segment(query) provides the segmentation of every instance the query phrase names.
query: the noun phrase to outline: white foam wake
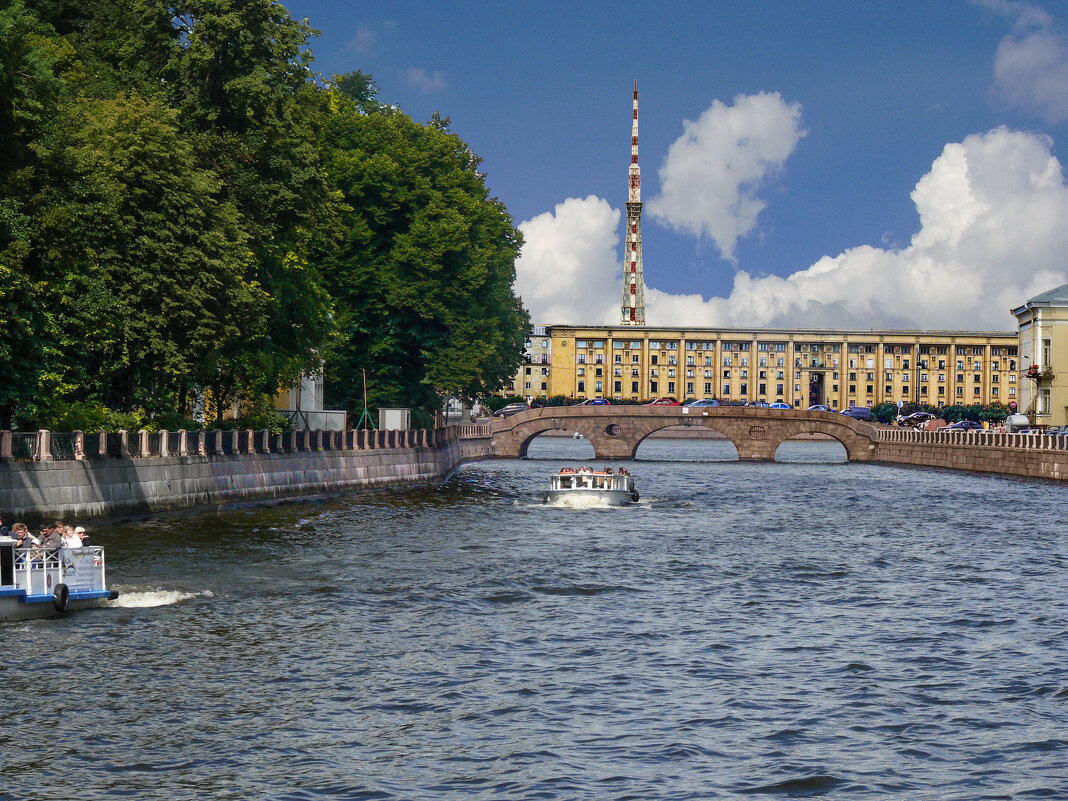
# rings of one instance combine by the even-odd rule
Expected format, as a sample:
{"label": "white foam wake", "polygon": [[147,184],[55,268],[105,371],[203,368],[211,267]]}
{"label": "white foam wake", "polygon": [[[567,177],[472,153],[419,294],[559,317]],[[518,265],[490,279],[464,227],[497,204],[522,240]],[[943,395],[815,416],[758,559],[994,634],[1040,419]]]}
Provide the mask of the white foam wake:
{"label": "white foam wake", "polygon": [[146,608],[170,605],[196,597],[213,597],[212,593],[208,591],[193,593],[174,590],[158,590],[120,590],[120,597],[113,601],[107,601],[103,604],[108,607],[125,608]]}

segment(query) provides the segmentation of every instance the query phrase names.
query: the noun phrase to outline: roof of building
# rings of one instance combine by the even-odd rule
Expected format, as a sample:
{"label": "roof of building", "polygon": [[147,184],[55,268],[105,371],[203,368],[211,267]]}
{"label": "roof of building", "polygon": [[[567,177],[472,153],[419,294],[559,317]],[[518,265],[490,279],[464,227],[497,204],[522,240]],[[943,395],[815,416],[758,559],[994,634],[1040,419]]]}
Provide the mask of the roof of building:
{"label": "roof of building", "polygon": [[1068,283],[1040,294],[1030,299],[1029,304],[1068,304]]}
{"label": "roof of building", "polygon": [[547,330],[562,329],[585,333],[593,330],[606,331],[615,338],[626,338],[629,334],[644,335],[675,335],[698,336],[711,334],[731,337],[768,336],[782,338],[816,336],[868,337],[876,336],[931,337],[1016,337],[1018,332],[1014,330],[1004,331],[892,329],[824,329],[802,328],[749,328],[658,326],[653,325],[633,326],[622,326],[618,324],[567,324],[557,323],[544,326]]}
{"label": "roof of building", "polygon": [[1047,307],[1050,306],[1063,306],[1068,305],[1068,284],[1065,284],[1033,297],[1021,306],[1012,310],[1013,314],[1018,317],[1029,309],[1039,306]]}

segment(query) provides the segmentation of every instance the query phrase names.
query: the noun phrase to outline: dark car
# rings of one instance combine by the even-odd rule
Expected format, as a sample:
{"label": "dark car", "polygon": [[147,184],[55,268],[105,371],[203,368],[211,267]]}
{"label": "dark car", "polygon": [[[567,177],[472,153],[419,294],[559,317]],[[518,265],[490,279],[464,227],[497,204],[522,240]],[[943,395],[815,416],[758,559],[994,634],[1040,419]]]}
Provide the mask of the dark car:
{"label": "dark car", "polygon": [[610,405],[610,400],[603,398],[592,398],[583,401],[577,405],[585,406],[604,405]]}
{"label": "dark car", "polygon": [[871,420],[871,408],[854,406],[842,411],[841,414],[851,417],[856,420],[869,421]]}
{"label": "dark car", "polygon": [[656,398],[644,404],[644,405],[665,406],[679,406],[678,401],[671,397],[667,397],[663,398]]}
{"label": "dark car", "polygon": [[498,417],[508,417],[521,412],[527,411],[530,408],[524,403],[520,403],[512,403],[505,406],[493,413],[493,416]]}
{"label": "dark car", "polygon": [[829,406],[822,404],[809,405],[808,410],[811,411],[817,411],[832,412],[833,410]]}
{"label": "dark car", "polygon": [[963,420],[941,428],[938,430],[957,431],[981,430],[984,428],[981,422],[970,420]]}

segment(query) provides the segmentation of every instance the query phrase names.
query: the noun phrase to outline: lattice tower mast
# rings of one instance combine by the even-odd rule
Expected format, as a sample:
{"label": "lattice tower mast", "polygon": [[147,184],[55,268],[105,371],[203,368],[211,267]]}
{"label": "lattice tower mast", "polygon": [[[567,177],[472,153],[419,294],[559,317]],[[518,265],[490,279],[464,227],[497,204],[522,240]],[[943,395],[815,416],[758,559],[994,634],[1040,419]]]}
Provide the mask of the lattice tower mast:
{"label": "lattice tower mast", "polygon": [[622,324],[626,325],[645,325],[645,317],[641,223],[642,204],[640,194],[641,175],[638,160],[638,96],[637,83],[635,79],[633,95],[632,150],[629,172],[629,192],[626,204],[627,216],[623,270]]}

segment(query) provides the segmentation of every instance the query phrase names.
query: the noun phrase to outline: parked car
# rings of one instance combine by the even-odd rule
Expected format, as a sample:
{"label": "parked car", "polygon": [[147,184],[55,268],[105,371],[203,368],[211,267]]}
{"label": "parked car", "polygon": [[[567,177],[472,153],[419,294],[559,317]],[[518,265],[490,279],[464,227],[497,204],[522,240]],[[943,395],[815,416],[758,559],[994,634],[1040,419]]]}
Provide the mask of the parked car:
{"label": "parked car", "polygon": [[967,420],[963,420],[946,426],[939,427],[937,431],[960,431],[983,430],[983,425],[977,421]]}
{"label": "parked car", "polygon": [[643,405],[660,406],[680,406],[677,400],[671,397],[666,397],[664,398],[656,398],[651,400]]}
{"label": "parked car", "polygon": [[855,406],[841,411],[841,414],[851,417],[856,420],[869,421],[871,420],[871,412],[870,408],[861,406]]}
{"label": "parked car", "polygon": [[606,405],[611,405],[609,400],[605,398],[592,398],[583,401],[577,405],[583,406]]}
{"label": "parked car", "polygon": [[927,412],[916,412],[911,414],[903,416],[899,416],[896,420],[896,425],[901,427],[920,428],[928,421],[935,418],[934,414]]}
{"label": "parked car", "polygon": [[682,405],[689,407],[717,407],[722,405],[718,400],[712,399],[700,399],[696,400],[690,401]]}
{"label": "parked car", "polygon": [[494,417],[508,417],[528,410],[530,408],[524,403],[517,402],[506,405],[494,413]]}
{"label": "parked car", "polygon": [[746,406],[757,408],[769,408],[770,404],[765,401],[755,401],[746,403]]}
{"label": "parked car", "polygon": [[780,409],[786,409],[788,410],[792,408],[789,404],[782,402],[778,402],[770,404],[769,408]]}
{"label": "parked car", "polygon": [[822,404],[809,405],[808,410],[811,411],[816,411],[833,412],[834,410],[830,407],[826,405]]}

